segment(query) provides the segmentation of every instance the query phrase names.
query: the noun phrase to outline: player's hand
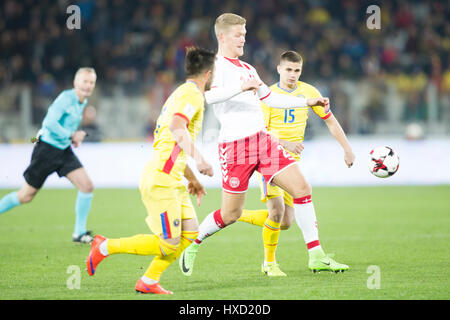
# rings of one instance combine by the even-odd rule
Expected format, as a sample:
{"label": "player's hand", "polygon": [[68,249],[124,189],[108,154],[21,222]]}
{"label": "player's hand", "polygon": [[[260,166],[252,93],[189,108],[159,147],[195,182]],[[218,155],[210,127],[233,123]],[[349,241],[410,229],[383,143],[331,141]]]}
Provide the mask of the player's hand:
{"label": "player's hand", "polygon": [[313,98],[307,99],[307,105],[312,107],[313,106],[323,106],[324,108],[324,112],[327,113],[328,113],[329,109],[330,109],[329,98],[325,97],[320,97],[318,98]]}
{"label": "player's hand", "polygon": [[283,146],[289,151],[296,154],[300,154],[304,149],[304,147],[302,143],[300,142],[284,141]]}
{"label": "player's hand", "polygon": [[353,164],[355,159],[355,156],[351,150],[350,151],[346,151],[344,155],[344,160],[345,162],[349,169]]}
{"label": "player's hand", "polygon": [[262,82],[258,80],[254,79],[251,79],[244,82],[241,87],[242,91],[246,91],[253,90],[256,94],[256,90],[262,85]]}
{"label": "player's hand", "polygon": [[198,159],[196,163],[197,169],[201,174],[209,176],[213,176],[213,169],[211,165],[202,157],[199,159]]}
{"label": "player's hand", "polygon": [[191,194],[196,196],[197,198],[197,205],[200,206],[201,204],[202,199],[203,195],[206,195],[206,192],[203,186],[197,181],[189,181],[188,184],[188,192]]}
{"label": "player's hand", "polygon": [[79,130],[74,133],[71,138],[72,143],[75,148],[79,147],[86,136],[87,135],[85,131]]}

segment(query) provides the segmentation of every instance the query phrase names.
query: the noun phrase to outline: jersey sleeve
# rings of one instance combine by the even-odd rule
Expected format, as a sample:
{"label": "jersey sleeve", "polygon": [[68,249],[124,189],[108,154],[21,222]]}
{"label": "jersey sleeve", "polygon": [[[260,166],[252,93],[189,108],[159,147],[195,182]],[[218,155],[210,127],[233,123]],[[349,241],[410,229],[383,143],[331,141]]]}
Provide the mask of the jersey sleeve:
{"label": "jersey sleeve", "polygon": [[[312,109],[318,116],[324,120],[328,119],[332,114],[331,111],[331,107],[326,114],[323,106],[313,106]],[[312,94],[307,98],[317,98],[322,97],[321,93],[314,87],[312,85],[311,88]]]}
{"label": "jersey sleeve", "polygon": [[216,62],[213,74],[213,79],[211,85],[211,89],[218,88],[222,88],[224,85],[224,72],[221,66],[221,64]]}
{"label": "jersey sleeve", "polygon": [[200,111],[202,110],[203,99],[204,98],[197,94],[191,94],[187,93],[183,95],[176,101],[174,110],[173,115],[177,115],[183,117],[189,124],[194,116]]}
{"label": "jersey sleeve", "polygon": [[70,104],[70,99],[62,92],[54,101],[50,106],[45,117],[43,121],[43,127],[45,127],[53,134],[59,137],[64,138],[70,137],[74,133],[69,130],[65,128],[61,125],[59,121],[66,111],[66,109]]}
{"label": "jersey sleeve", "polygon": [[264,119],[264,123],[266,128],[268,128],[270,127],[271,109],[270,107],[265,104],[266,103],[261,102],[261,109],[263,113]]}

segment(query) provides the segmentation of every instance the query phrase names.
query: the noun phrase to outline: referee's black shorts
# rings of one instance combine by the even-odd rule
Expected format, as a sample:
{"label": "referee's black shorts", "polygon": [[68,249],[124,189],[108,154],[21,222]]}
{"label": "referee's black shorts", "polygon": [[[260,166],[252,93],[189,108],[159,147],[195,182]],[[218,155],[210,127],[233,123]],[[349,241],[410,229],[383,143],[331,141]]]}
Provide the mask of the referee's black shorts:
{"label": "referee's black shorts", "polygon": [[33,150],[30,164],[23,174],[26,182],[33,187],[37,189],[40,189],[48,176],[56,171],[59,177],[65,176],[72,171],[82,167],[81,163],[77,157],[73,152],[70,146],[63,150],[57,148],[43,141],[38,141]]}

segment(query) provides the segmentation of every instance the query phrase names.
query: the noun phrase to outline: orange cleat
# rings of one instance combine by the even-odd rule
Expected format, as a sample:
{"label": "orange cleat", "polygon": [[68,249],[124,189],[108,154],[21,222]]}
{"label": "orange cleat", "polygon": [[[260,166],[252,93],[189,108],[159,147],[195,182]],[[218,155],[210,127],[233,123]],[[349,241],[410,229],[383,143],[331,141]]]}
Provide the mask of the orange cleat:
{"label": "orange cleat", "polygon": [[103,255],[100,251],[99,247],[100,245],[106,238],[102,236],[98,235],[97,234],[91,244],[91,249],[88,257],[86,261],[87,269],[89,276],[93,276],[98,265],[103,259],[107,257]]}
{"label": "orange cleat", "polygon": [[161,294],[173,294],[173,292],[163,289],[159,283],[160,282],[151,285],[145,284],[140,277],[136,284],[135,288],[136,292],[146,294],[146,293]]}

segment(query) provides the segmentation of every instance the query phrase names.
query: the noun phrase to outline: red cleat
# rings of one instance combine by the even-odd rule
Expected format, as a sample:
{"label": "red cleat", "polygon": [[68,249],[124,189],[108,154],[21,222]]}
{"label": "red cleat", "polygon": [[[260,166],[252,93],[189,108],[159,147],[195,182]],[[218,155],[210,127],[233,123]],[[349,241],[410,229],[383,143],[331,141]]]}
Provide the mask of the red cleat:
{"label": "red cleat", "polygon": [[99,247],[100,245],[106,238],[102,236],[98,235],[97,234],[91,244],[91,249],[88,257],[86,261],[87,269],[89,276],[93,276],[98,265],[103,259],[107,257],[102,254],[101,253]]}
{"label": "red cleat", "polygon": [[164,289],[160,286],[159,282],[151,285],[146,284],[140,279],[139,279],[136,284],[135,288],[136,292],[146,294],[146,293],[161,294],[173,294],[173,292]]}

